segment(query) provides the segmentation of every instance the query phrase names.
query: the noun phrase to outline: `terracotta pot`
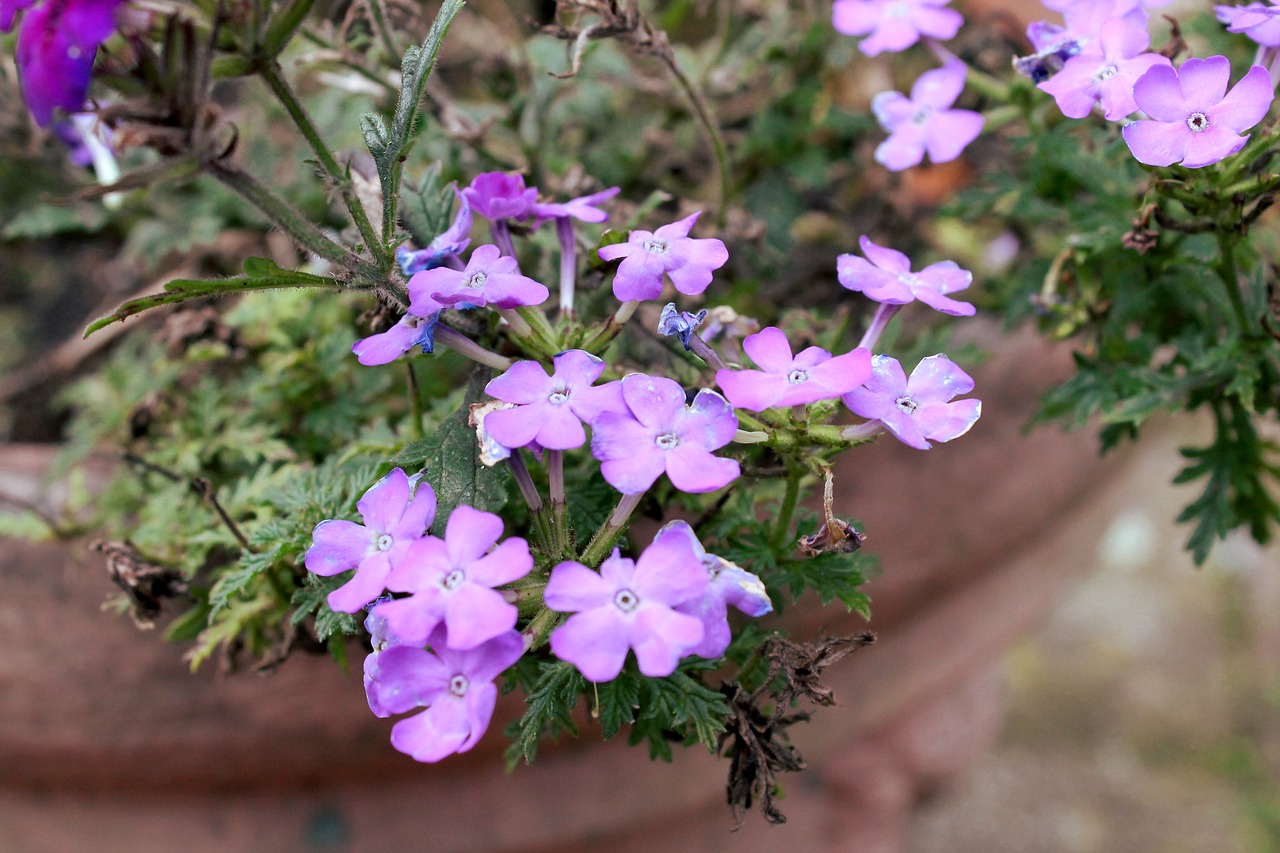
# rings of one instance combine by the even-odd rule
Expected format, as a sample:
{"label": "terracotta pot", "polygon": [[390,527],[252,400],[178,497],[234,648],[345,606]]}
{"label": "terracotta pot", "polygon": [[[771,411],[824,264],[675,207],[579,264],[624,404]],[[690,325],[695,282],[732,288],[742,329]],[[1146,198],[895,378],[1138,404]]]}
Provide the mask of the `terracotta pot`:
{"label": "terracotta pot", "polygon": [[[295,657],[273,677],[190,675],[180,649],[136,630],[128,620],[100,610],[111,588],[98,556],[51,545],[7,543],[0,556],[0,646],[0,850],[275,851],[340,849],[365,851],[718,850],[892,851],[918,795],[980,754],[995,734],[1000,708],[996,666],[1002,649],[1031,627],[1080,564],[1073,551],[1100,510],[1089,497],[1125,463],[1098,460],[1092,435],[1021,430],[1042,387],[1069,369],[1069,355],[1027,334],[1012,337],[976,376],[984,416],[969,436],[924,454],[887,439],[853,455],[839,473],[840,510],[864,521],[884,574],[870,584],[879,644],[852,655],[829,672],[841,706],[823,710],[794,733],[811,769],[785,781],[787,826],[766,829],[755,817],[737,834],[722,799],[726,764],[694,749],[679,753],[672,768],[618,742],[602,744],[589,726],[581,740],[546,749],[534,766],[503,775],[499,729],[520,712],[518,696],[500,705],[491,733],[474,752],[429,767],[391,751],[388,722],[368,714],[357,672],[343,676],[327,659]],[[35,490],[52,448],[0,447],[8,491]],[[794,634],[847,632],[860,626],[837,609],[792,608]]]}

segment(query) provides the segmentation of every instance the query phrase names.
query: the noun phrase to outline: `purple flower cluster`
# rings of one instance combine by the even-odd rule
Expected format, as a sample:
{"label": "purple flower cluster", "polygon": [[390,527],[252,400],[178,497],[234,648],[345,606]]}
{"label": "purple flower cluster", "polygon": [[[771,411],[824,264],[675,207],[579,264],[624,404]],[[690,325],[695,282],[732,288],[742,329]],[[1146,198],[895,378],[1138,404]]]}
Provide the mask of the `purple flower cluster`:
{"label": "purple flower cluster", "polygon": [[83,110],[98,48],[115,29],[115,12],[124,0],[45,0],[31,8],[36,0],[0,0],[0,32],[9,32],[18,12],[27,8],[19,29],[16,56],[24,99],[34,119],[41,126],[48,126],[56,109],[71,113]]}

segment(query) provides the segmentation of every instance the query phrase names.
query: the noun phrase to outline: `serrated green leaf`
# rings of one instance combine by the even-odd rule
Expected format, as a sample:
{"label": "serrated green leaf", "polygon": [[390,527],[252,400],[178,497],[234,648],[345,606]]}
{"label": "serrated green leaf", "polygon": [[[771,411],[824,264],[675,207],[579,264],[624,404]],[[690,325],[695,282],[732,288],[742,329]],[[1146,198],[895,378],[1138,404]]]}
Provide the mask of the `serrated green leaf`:
{"label": "serrated green leaf", "polygon": [[506,755],[506,762],[509,772],[521,759],[530,764],[536,756],[539,739],[545,734],[554,736],[563,730],[576,735],[577,729],[571,714],[586,684],[576,667],[564,661],[544,662],[530,662],[517,664],[517,670],[526,670],[531,666],[536,667],[532,682],[526,689],[527,710],[521,718],[510,726],[507,732],[514,740]]}
{"label": "serrated green leaf", "polygon": [[634,722],[636,710],[640,704],[642,677],[633,672],[625,670],[612,681],[597,686],[598,704],[598,715],[603,737],[607,739],[612,738],[625,725],[629,725]]}

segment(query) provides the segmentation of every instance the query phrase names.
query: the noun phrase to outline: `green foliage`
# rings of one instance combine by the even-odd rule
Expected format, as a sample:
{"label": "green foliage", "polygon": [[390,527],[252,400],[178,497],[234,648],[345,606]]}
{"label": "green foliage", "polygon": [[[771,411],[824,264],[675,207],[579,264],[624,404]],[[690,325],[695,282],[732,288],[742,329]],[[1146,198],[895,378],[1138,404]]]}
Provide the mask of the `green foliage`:
{"label": "green foliage", "polygon": [[544,735],[555,739],[562,731],[577,735],[577,726],[572,717],[572,712],[587,683],[575,667],[564,661],[549,661],[524,658],[509,671],[509,677],[523,689],[528,707],[522,717],[508,726],[506,734],[513,741],[506,754],[506,761],[509,772],[522,760],[530,764],[536,756],[539,741]]}

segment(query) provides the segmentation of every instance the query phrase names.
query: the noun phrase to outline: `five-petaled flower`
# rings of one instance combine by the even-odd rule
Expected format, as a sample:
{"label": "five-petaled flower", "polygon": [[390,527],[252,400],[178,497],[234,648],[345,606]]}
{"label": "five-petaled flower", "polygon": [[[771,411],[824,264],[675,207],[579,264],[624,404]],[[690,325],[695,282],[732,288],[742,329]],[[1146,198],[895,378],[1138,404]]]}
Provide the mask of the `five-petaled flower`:
{"label": "five-petaled flower", "polygon": [[727,263],[728,253],[723,241],[713,238],[689,238],[688,234],[700,215],[700,211],[676,222],[662,226],[653,232],[637,229],[630,233],[627,242],[603,246],[597,253],[605,261],[622,260],[613,283],[614,294],[619,300],[626,301],[654,299],[661,295],[663,274],[667,275],[677,290],[688,295],[701,294],[711,282],[714,271]]}
{"label": "five-petaled flower", "polygon": [[380,718],[425,707],[425,711],[395,723],[390,740],[394,748],[422,762],[432,762],[471,749],[483,735],[491,720],[498,692],[494,679],[518,660],[524,652],[524,640],[517,631],[507,631],[469,650],[449,648],[443,628],[430,637],[431,651],[413,645],[396,645],[379,652],[372,665],[366,667],[366,690],[370,706]]}
{"label": "five-petaled flower", "polygon": [[1076,55],[1067,60],[1061,71],[1048,80],[1039,84],[1039,88],[1052,96],[1065,116],[1072,118],[1085,118],[1096,104],[1100,104],[1107,120],[1116,121],[1136,111],[1133,90],[1136,80],[1152,67],[1172,65],[1167,58],[1158,54],[1146,52],[1151,39],[1145,27],[1135,25],[1122,18],[1113,18],[1104,24],[1098,39],[1092,41]]}
{"label": "five-petaled flower", "polygon": [[541,363],[522,360],[487,384],[486,393],[516,407],[491,411],[484,419],[484,429],[499,443],[509,448],[519,448],[534,442],[544,448],[559,450],[580,447],[586,439],[583,423],[591,424],[605,411],[628,412],[622,397],[620,382],[615,381],[592,387],[606,367],[603,360],[582,350],[570,350],[554,356],[554,373],[549,376]]}
{"label": "five-petaled flower", "polygon": [[611,681],[621,672],[628,650],[634,648],[640,673],[654,678],[672,674],[680,658],[703,640],[704,628],[698,616],[675,611],[677,605],[702,598],[710,581],[707,572],[688,538],[681,536],[657,537],[636,561],[621,557],[617,550],[602,563],[600,574],[573,560],[560,563],[553,569],[543,597],[551,610],[576,614],[551,634],[551,648],[556,656],[575,665],[592,682]]}
{"label": "five-petaled flower", "polygon": [[711,452],[731,442],[739,423],[729,403],[717,393],[708,389],[700,390],[691,404],[686,406],[684,389],[675,380],[633,373],[621,380],[623,398],[629,410],[626,414],[609,411],[602,414],[593,425],[592,454],[602,462],[601,471],[607,482],[625,495],[644,493],[665,471],[677,489],[692,493],[710,492],[725,486],[739,476],[740,466],[736,460],[717,457]]}
{"label": "five-petaled flower", "polygon": [[396,468],[366,491],[356,505],[365,524],[333,519],[320,522],[313,531],[313,544],[305,554],[304,563],[308,570],[320,576],[332,576],[354,568],[357,572],[348,582],[328,595],[328,604],[333,611],[353,613],[380,596],[392,569],[403,559],[412,544],[422,538],[434,519],[437,498],[427,482],[414,483],[401,468]]}
{"label": "five-petaled flower", "polygon": [[833,357],[829,351],[813,345],[794,355],[784,333],[776,327],[768,327],[743,340],[744,350],[761,370],[719,370],[716,375],[717,382],[732,405],[759,412],[775,406],[790,406],[837,398],[866,382],[871,376],[871,354],[866,348],[859,348],[840,356]]}
{"label": "five-petaled flower", "polygon": [[1263,66],[1255,66],[1228,92],[1230,62],[1224,55],[1204,59],[1187,59],[1178,70],[1162,65],[1153,67],[1137,80],[1133,93],[1136,105],[1151,118],[1137,121],[1123,128],[1123,138],[1138,162],[1154,166],[1167,166],[1177,163],[1189,168],[1198,168],[1216,163],[1240,150],[1250,137],[1242,132],[1253,127],[1265,117],[1274,97],[1270,75]]}
{"label": "five-petaled flower", "polygon": [[862,293],[874,301],[894,305],[905,304],[916,300],[953,316],[972,316],[976,311],[973,305],[952,299],[947,294],[968,288],[973,275],[950,260],[932,264],[915,273],[910,271],[910,261],[906,255],[896,250],[880,246],[862,235],[860,245],[866,259],[850,254],[840,255],[837,262],[838,282],[849,290]]}
{"label": "five-petaled flower", "polygon": [[863,386],[844,396],[844,402],[852,412],[862,417],[880,421],[899,441],[919,449],[930,449],[930,441],[946,442],[965,434],[981,415],[981,402],[975,398],[951,402],[955,396],[971,392],[975,384],[972,379],[943,353],[922,359],[908,380],[897,359],[877,354],[872,360],[872,378]]}
{"label": "five-petaled flower", "polygon": [[478,307],[490,306],[503,309],[542,304],[549,297],[549,291],[545,286],[519,272],[517,261],[511,257],[504,256],[496,245],[488,244],[476,248],[463,271],[440,267],[417,273],[409,280],[410,312],[422,316],[428,316],[442,305],[446,306],[464,303]]}
{"label": "five-petaled flower", "polygon": [[858,45],[865,55],[874,56],[884,51],[897,52],[914,45],[922,36],[945,41],[954,37],[963,23],[963,17],[953,9],[945,7],[951,0],[836,0],[833,7],[833,27],[845,35],[856,36],[870,35]]}
{"label": "five-petaled flower", "polygon": [[882,92],[873,98],[872,109],[879,122],[890,135],[875,151],[875,159],[891,171],[900,171],[919,164],[927,151],[932,163],[952,161],[983,131],[984,119],[980,113],[950,108],[963,90],[966,74],[965,64],[956,58],[942,67],[923,73],[913,85],[910,98],[896,91]]}

